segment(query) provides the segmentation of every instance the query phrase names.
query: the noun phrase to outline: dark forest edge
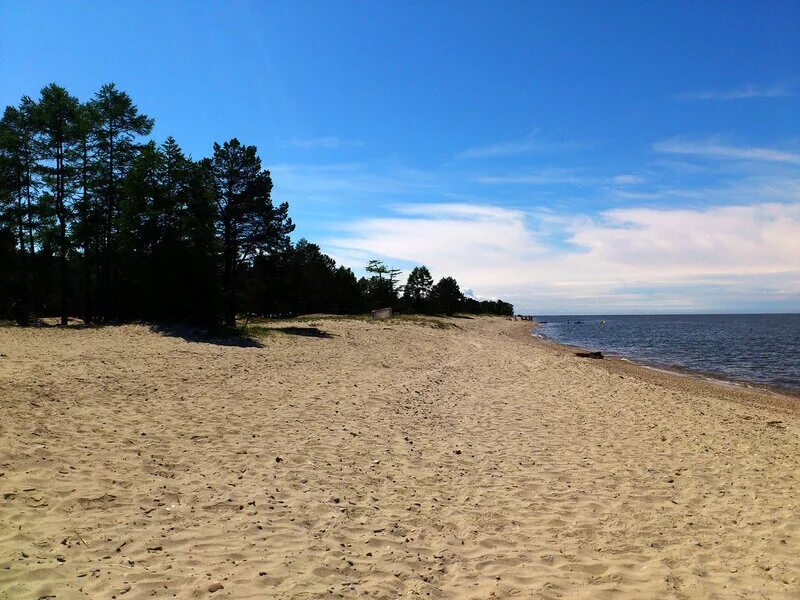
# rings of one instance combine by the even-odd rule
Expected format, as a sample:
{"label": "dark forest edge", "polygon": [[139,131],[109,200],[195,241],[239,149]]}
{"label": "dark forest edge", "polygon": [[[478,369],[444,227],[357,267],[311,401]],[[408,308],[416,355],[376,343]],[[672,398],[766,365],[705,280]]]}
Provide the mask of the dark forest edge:
{"label": "dark forest edge", "polygon": [[304,238],[293,244],[289,238],[294,229],[287,203],[273,204],[271,173],[263,168],[255,146],[242,145],[236,138],[213,146],[213,156],[196,161],[185,155],[172,136],[159,145],[144,138],[151,133],[155,121],[140,112],[129,96],[112,84],[105,85],[88,101],[82,102],[56,83],[43,88],[37,101],[25,95],[17,106],[7,106],[0,121],[0,315],[25,326],[40,317],[57,316],[62,326],[78,316],[85,324],[140,320],[235,327],[237,315],[288,317],[311,313],[358,314],[389,306],[399,313],[513,315],[513,305],[502,301],[479,301],[465,296],[452,276],[435,283],[424,265],[412,269],[404,286],[399,285],[400,271],[375,260],[366,267],[369,276],[359,278]]}

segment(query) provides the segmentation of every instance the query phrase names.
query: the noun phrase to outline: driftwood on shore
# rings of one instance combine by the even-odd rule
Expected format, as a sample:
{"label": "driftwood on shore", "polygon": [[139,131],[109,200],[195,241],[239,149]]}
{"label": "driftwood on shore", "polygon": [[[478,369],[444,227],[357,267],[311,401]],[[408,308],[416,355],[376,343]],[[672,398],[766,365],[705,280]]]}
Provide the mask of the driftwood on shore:
{"label": "driftwood on shore", "polygon": [[594,352],[577,352],[574,354],[578,357],[596,359],[604,359],[602,352],[596,351]]}

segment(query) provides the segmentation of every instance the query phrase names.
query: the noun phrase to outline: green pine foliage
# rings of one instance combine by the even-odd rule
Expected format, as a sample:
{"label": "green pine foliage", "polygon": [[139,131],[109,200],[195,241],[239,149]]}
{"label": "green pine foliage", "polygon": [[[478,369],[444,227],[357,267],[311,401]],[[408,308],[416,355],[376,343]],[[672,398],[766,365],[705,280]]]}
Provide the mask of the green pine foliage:
{"label": "green pine foliage", "polygon": [[39,98],[22,97],[18,106],[8,106],[0,119],[0,318],[12,318],[24,325],[39,317],[58,317],[63,325],[78,316],[86,323],[137,320],[235,325],[238,314],[280,317],[314,313],[359,314],[388,306],[399,312],[427,314],[481,313],[511,315],[514,307],[502,301],[480,301],[464,297],[454,279],[447,277],[435,284],[427,267],[412,268],[404,285],[400,286],[401,271],[375,259],[366,266],[367,277],[360,278],[303,238],[293,245],[289,237],[294,228],[287,203],[273,203],[271,174],[262,166],[256,146],[243,145],[237,138],[213,146],[211,157],[193,161],[171,136],[161,145],[147,139],[155,120],[141,113],[128,94],[110,83],[84,103],[56,83],[42,88]]}

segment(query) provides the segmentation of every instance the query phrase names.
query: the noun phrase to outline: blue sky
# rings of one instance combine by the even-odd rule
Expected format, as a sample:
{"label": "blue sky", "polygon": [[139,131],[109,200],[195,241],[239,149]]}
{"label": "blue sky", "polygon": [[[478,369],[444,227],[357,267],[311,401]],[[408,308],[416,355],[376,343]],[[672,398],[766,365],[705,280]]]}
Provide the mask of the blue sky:
{"label": "blue sky", "polygon": [[521,310],[540,313],[800,311],[800,4],[796,2],[557,2],[186,2],[0,2],[0,104],[9,104],[55,80],[85,100],[109,80],[129,92],[142,111],[156,118],[155,139],[172,135],[196,158],[209,154],[211,143],[235,136],[257,147],[275,182],[275,200],[289,202],[298,232],[355,269],[377,256],[404,269],[424,261],[438,277],[450,273],[480,297],[507,297]]}

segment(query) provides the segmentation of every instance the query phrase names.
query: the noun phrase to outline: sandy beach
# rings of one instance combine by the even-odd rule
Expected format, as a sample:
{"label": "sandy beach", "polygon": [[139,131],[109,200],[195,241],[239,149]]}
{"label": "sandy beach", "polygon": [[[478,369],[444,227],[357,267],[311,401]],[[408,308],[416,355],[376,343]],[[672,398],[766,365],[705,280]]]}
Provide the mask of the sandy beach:
{"label": "sandy beach", "polygon": [[579,359],[566,348],[533,340],[529,324],[491,318],[375,322],[322,318],[270,325],[285,331],[260,330],[263,347],[228,346],[154,332],[144,324],[95,328],[0,328],[0,593],[1,599],[288,598],[800,598],[800,419],[796,399],[660,373],[616,361]]}

